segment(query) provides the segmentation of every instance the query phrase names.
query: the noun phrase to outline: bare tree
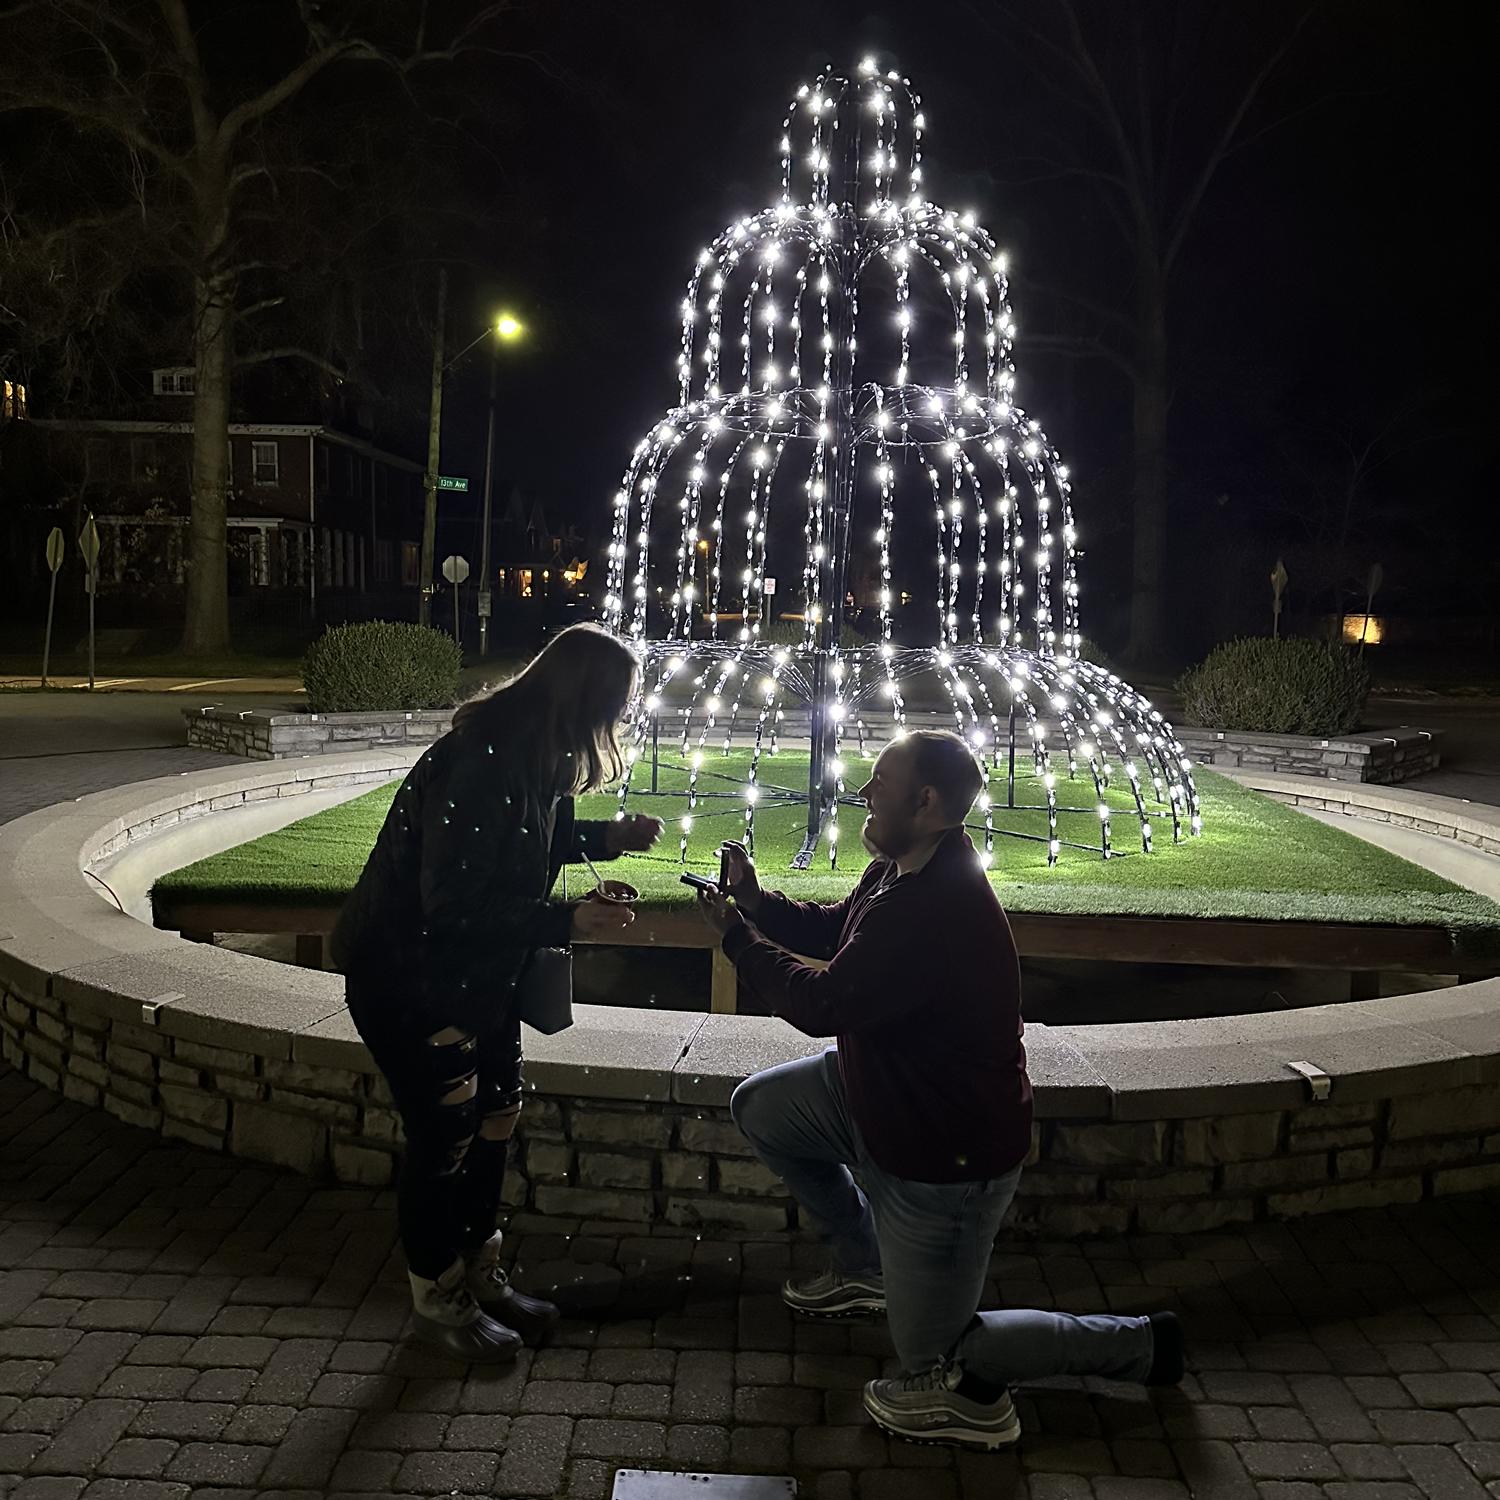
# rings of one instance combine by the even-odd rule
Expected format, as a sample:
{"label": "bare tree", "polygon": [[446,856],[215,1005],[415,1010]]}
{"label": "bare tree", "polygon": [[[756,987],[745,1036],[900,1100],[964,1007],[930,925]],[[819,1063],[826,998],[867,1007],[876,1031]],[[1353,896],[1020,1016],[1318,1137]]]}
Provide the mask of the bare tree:
{"label": "bare tree", "polygon": [[[1414,412],[1404,411],[1373,418],[1367,414],[1305,417],[1280,429],[1266,448],[1272,463],[1269,478],[1272,511],[1282,517],[1287,533],[1299,539],[1289,549],[1304,601],[1313,608],[1331,609],[1335,633],[1344,610],[1365,597],[1372,565],[1393,560],[1379,555],[1400,523],[1390,495],[1381,495],[1382,472],[1405,461],[1427,439],[1428,431]],[[1407,527],[1419,533],[1421,523]],[[1403,573],[1397,559],[1397,581]]]}
{"label": "bare tree", "polygon": [[1165,644],[1164,568],[1168,550],[1167,424],[1172,388],[1168,314],[1170,295],[1183,252],[1221,167],[1234,152],[1272,127],[1254,124],[1254,108],[1317,8],[1316,0],[1303,0],[1269,43],[1251,40],[1233,56],[1206,57],[1213,30],[1224,32],[1223,8],[1189,0],[1089,5],[1085,0],[1006,0],[975,5],[976,14],[1025,60],[1048,100],[1034,111],[1038,144],[1022,171],[1078,183],[1091,193],[1118,240],[1131,284],[1123,305],[1076,290],[1052,289],[1079,309],[1087,334],[1027,339],[1031,346],[1107,360],[1125,375],[1131,389],[1133,446],[1131,656],[1138,660],[1159,657]]}
{"label": "bare tree", "polygon": [[[228,650],[226,504],[229,469],[228,425],[237,325],[280,305],[277,297],[244,290],[256,284],[255,217],[277,211],[266,200],[298,165],[266,147],[271,127],[328,70],[352,62],[379,64],[401,80],[482,46],[486,31],[505,5],[477,3],[448,39],[437,45],[428,34],[427,7],[377,0],[345,7],[338,24],[326,19],[334,10],[305,0],[284,0],[207,22],[191,14],[186,0],[21,0],[0,11],[0,113],[32,112],[63,122],[103,166],[95,215],[136,214],[171,251],[190,288],[187,320],[195,370],[192,497],[183,650],[208,656]],[[338,370],[322,353],[299,342],[272,343],[241,353],[241,364],[299,357]],[[272,34],[292,36],[289,53],[267,42]],[[58,245],[77,243],[64,233]]]}

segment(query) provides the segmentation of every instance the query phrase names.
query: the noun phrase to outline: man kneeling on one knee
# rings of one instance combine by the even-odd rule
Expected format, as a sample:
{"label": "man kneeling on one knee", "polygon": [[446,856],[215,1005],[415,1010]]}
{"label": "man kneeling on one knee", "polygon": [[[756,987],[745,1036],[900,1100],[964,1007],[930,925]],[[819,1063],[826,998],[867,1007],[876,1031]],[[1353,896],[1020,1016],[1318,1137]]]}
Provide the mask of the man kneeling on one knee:
{"label": "man kneeling on one knee", "polygon": [[[1008,922],[963,826],[985,776],[963,739],[947,732],[911,732],[882,751],[861,794],[868,809],[862,840],[874,858],[848,897],[829,905],[799,902],[762,889],[744,846],[725,844],[723,889],[699,895],[700,908],[744,982],[777,1014],[809,1036],[837,1038],[823,1054],[765,1070],[743,1081],[730,1100],[733,1116],[762,1161],[785,1182],[831,1251],[831,1267],[819,1275],[788,1281],[782,1295],[791,1308],[812,1316],[886,1312],[901,1374],[867,1384],[863,1401],[878,1424],[898,1436],[992,1448],[1015,1442],[1021,1432],[1008,1386],[1064,1373],[1168,1384],[1182,1376],[1182,1335],[1175,1317],[1080,1316],[1037,1310],[977,1311],[994,1241],[1029,1150],[1033,1100],[1023,1051],[1018,958]],[[830,960],[820,970],[795,955]]]}

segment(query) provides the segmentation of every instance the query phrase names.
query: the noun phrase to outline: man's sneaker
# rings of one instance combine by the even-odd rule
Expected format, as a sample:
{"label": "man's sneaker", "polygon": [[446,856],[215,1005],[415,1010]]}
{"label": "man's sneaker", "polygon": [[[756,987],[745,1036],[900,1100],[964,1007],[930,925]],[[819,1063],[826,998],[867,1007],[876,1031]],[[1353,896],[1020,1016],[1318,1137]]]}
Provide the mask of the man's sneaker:
{"label": "man's sneaker", "polygon": [[938,1365],[927,1373],[872,1381],[864,1386],[863,1403],[877,1424],[892,1435],[914,1442],[944,1444],[991,1450],[1015,1444],[1021,1435],[1021,1426],[1008,1391],[989,1403],[968,1398],[957,1393],[963,1372],[955,1365]]}
{"label": "man's sneaker", "polygon": [[846,1274],[830,1269],[811,1276],[785,1282],[782,1291],[783,1301],[795,1311],[814,1317],[843,1317],[885,1313],[886,1305],[882,1274],[878,1271],[855,1274]]}

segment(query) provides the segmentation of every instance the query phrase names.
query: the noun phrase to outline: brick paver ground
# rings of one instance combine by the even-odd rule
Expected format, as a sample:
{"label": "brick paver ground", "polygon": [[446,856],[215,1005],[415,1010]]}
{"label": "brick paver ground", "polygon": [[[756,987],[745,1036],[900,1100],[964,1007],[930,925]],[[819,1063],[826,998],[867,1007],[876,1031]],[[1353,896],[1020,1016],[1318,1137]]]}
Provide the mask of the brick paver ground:
{"label": "brick paver ground", "polygon": [[994,1263],[994,1295],[1012,1303],[1084,1309],[1176,1307],[1192,1331],[1191,1373],[1181,1390],[1151,1392],[1097,1381],[1061,1380],[1020,1393],[1024,1440],[1013,1454],[981,1457],[890,1443],[863,1419],[858,1390],[889,1356],[881,1323],[798,1324],[775,1293],[787,1267],[812,1261],[811,1244],[764,1237],[717,1241],[601,1224],[512,1226],[508,1248],[538,1275],[577,1277],[578,1294],[604,1304],[509,1372],[466,1371],[403,1343],[407,1301],[388,1194],[338,1189],[173,1144],[56,1097],[9,1071],[0,1075],[0,1495],[22,1500],[238,1500],[260,1494],[494,1495],[603,1500],[617,1465],[793,1474],[814,1500],[1475,1500],[1500,1494],[1500,1196],[1479,1197],[1211,1235],[1003,1246]]}

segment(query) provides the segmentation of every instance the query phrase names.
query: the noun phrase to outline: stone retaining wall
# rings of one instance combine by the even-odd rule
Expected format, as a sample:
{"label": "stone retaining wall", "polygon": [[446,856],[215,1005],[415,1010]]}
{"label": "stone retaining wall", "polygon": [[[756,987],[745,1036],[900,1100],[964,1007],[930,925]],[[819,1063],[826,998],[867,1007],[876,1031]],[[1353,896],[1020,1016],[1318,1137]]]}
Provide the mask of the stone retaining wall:
{"label": "stone retaining wall", "polygon": [[[260,761],[408,745],[425,747],[451,728],[452,709],[380,713],[270,713],[214,706],[184,711],[189,746]],[[1398,783],[1439,767],[1441,733],[1405,728],[1327,739],[1178,728],[1183,745],[1197,762],[1218,769],[1258,769],[1329,780],[1381,784]],[[806,733],[805,716],[790,710],[781,729],[785,737]],[[948,719],[936,714],[912,714],[910,722],[945,727]],[[883,716],[867,713],[865,722],[879,729]]]}
{"label": "stone retaining wall", "polygon": [[1326,738],[1227,731],[1175,726],[1180,741],[1198,763],[1218,769],[1260,769],[1289,775],[1374,784],[1395,784],[1439,768],[1441,732],[1406,727]]}
{"label": "stone retaining wall", "polygon": [[1337,813],[1359,820],[1407,828],[1439,838],[1447,838],[1490,854],[1500,855],[1500,819],[1495,809],[1449,797],[1405,791],[1384,792],[1376,787],[1368,790],[1331,786],[1310,787],[1306,781],[1284,775],[1248,771],[1232,775],[1240,783],[1292,806]]}
{"label": "stone retaining wall", "polygon": [[[1191,1230],[1315,1211],[1416,1200],[1500,1184],[1500,979],[1441,990],[1260,1016],[1080,1027],[1028,1026],[1027,1048],[1039,1116],[1014,1228],[1043,1236]],[[139,1126],[243,1157],[369,1186],[390,1181],[400,1130],[389,1094],[350,1023],[339,978],[187,942],[127,917],[90,886],[82,869],[165,822],[322,784],[357,784],[400,774],[412,752],[373,752],[249,771],[192,773],[63,804],[0,827],[0,1044],[6,1059],[42,1084]],[[508,1194],[512,1207],[559,1224],[591,1221],[723,1225],[756,1232],[796,1227],[795,1207],[749,1153],[727,1113],[730,1092],[748,1073],[822,1048],[776,1019],[579,1006],[577,1025],[553,1038],[527,1034],[528,1099]],[[1500,841],[1500,815],[1409,792],[1327,786],[1350,813],[1364,806]],[[1318,1102],[1294,1061],[1321,1069],[1330,1097]],[[1290,779],[1260,775],[1267,790],[1298,795]]]}
{"label": "stone retaining wall", "polygon": [[453,709],[325,714],[298,712],[278,714],[213,706],[184,712],[189,746],[255,760],[270,760],[321,754],[346,754],[354,751],[410,745],[425,747],[450,729]]}
{"label": "stone retaining wall", "polygon": [[[1478,1084],[1447,1090],[1234,1114],[1124,1121],[1085,1116],[1038,1119],[1022,1191],[1011,1217],[1014,1232],[1052,1237],[1135,1232],[1185,1232],[1337,1209],[1401,1203],[1500,1185],[1500,1088]],[[6,1060],[40,1083],[129,1123],[213,1150],[358,1185],[383,1187],[392,1181],[401,1128],[385,1083],[357,1043],[340,1045],[351,1067],[335,1067],[196,1041],[5,983],[0,989],[0,1040]],[[551,1218],[777,1231],[797,1227],[796,1209],[775,1179],[753,1157],[725,1107],[664,1100],[645,1102],[544,1093],[533,1088],[527,1095],[506,1199],[511,1207]]]}

